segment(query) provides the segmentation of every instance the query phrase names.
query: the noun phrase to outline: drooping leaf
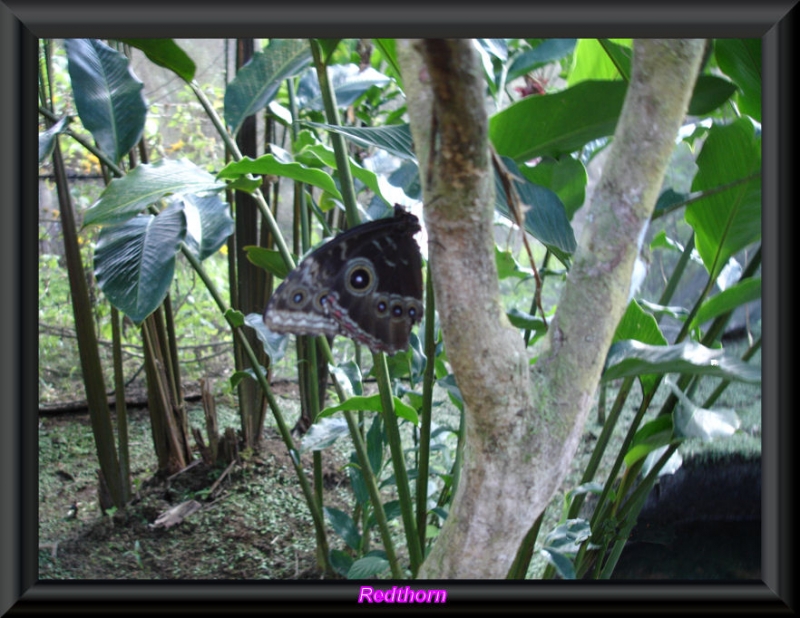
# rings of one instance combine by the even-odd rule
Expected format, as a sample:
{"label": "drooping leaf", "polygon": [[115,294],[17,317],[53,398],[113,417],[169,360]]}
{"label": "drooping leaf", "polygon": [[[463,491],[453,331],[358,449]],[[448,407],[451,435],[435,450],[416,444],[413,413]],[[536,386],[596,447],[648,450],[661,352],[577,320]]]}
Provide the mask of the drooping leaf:
{"label": "drooping leaf", "polygon": [[760,368],[752,366],[730,355],[720,349],[711,349],[692,341],[686,341],[679,344],[666,346],[652,346],[633,340],[614,342],[609,351],[602,379],[607,381],[623,377],[651,374],[678,373],[700,375],[707,375],[754,384],[762,382]]}
{"label": "drooping leaf", "polygon": [[270,358],[272,362],[277,362],[284,357],[289,337],[287,334],[275,333],[269,330],[264,323],[262,314],[252,313],[246,316],[243,322],[255,330],[257,336],[262,343],[265,351]]}
{"label": "drooping leaf", "polygon": [[688,437],[695,437],[707,442],[712,440],[731,436],[740,428],[741,422],[735,411],[730,409],[705,409],[695,405],[688,396],[684,393],[672,382],[667,379],[667,384],[680,402],[674,413],[675,430],[681,435]]}
{"label": "drooping leaf", "polygon": [[126,314],[134,323],[139,324],[159,306],[165,297],[173,278],[176,253],[186,234],[186,220],[184,210],[177,205],[173,205],[157,215],[141,215],[119,225],[104,227],[100,233],[94,257],[95,274],[100,288],[114,307]]}
{"label": "drooping leaf", "polygon": [[311,62],[311,51],[307,41],[302,39],[272,39],[268,47],[262,51],[255,52],[249,62],[241,67],[226,89],[224,100],[225,110],[224,114],[226,123],[234,135],[238,132],[245,118],[263,109],[275,96],[284,81],[303,72]]}
{"label": "drooping leaf", "polygon": [[177,44],[173,39],[120,39],[125,43],[142,51],[150,61],[173,72],[187,82],[194,79],[196,68],[194,61]]}
{"label": "drooping leaf", "polygon": [[694,116],[700,116],[709,114],[724,104],[736,92],[736,85],[729,81],[716,76],[706,75],[700,75],[697,79],[693,94],[688,107],[687,114]]}
{"label": "drooping leaf", "polygon": [[149,205],[154,203],[168,195],[199,194],[219,191],[225,188],[224,184],[214,179],[212,175],[185,159],[179,160],[164,159],[154,164],[141,164],[123,177],[112,180],[103,192],[97,202],[85,211],[83,225],[114,224],[122,222],[136,215]]}
{"label": "drooping leaf", "polygon": [[142,136],[147,109],[147,105],[142,92],[143,84],[131,71],[128,58],[96,39],[66,39],[65,43],[70,77],[78,113],[84,126],[90,132],[101,149],[116,163],[133,148]]}

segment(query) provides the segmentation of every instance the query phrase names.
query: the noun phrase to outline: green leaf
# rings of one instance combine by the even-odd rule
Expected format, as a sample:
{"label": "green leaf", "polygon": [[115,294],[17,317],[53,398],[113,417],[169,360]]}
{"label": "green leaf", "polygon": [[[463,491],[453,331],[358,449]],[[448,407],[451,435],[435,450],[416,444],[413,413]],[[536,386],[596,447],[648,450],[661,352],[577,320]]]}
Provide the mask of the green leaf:
{"label": "green leaf", "polygon": [[[523,209],[525,209],[524,222],[525,229],[552,251],[563,261],[576,250],[577,244],[572,227],[566,214],[564,207],[556,193],[526,180],[514,161],[506,157],[501,158],[511,176]],[[505,193],[499,174],[495,172],[495,205],[497,210],[510,221],[515,222],[510,212]]]}
{"label": "green leaf", "polygon": [[671,443],[673,439],[673,422],[671,416],[667,415],[663,415],[646,423],[635,434],[629,450],[625,455],[624,460],[625,465],[629,468],[637,462],[647,457],[648,454],[665,446]]}
{"label": "green leaf", "polygon": [[329,174],[318,169],[312,169],[295,162],[288,163],[280,161],[272,154],[268,154],[255,159],[245,157],[239,161],[228,164],[217,174],[219,179],[235,179],[249,174],[264,175],[272,175],[284,177],[318,187],[327,192],[338,199],[342,199],[333,179]]}
{"label": "green leaf", "polygon": [[321,129],[342,134],[345,138],[358,145],[369,148],[373,147],[382,149],[400,158],[409,160],[416,161],[409,124],[371,127],[346,127],[314,122],[304,122],[305,126]]}
{"label": "green leaf", "polygon": [[[241,322],[254,329],[258,338],[262,343],[264,350],[270,358],[271,362],[276,362],[284,357],[289,337],[288,335],[273,332],[268,329],[264,323],[262,314],[258,313],[249,313]],[[237,315],[237,320],[232,324],[235,326],[240,322]],[[227,310],[226,317],[228,316],[231,310]],[[257,376],[253,375],[253,379],[257,380]]]}
{"label": "green leaf", "polygon": [[560,59],[572,53],[578,40],[565,38],[563,39],[546,39],[533,48],[525,51],[514,56],[508,70],[507,79],[507,83],[530,72],[535,69]]}
{"label": "green leaf", "polygon": [[[264,248],[257,246],[245,246],[244,250],[249,261],[255,265],[269,272],[281,280],[287,277],[289,270],[285,263],[281,254],[278,250],[273,250]],[[295,263],[298,258],[295,257]]]}
{"label": "green leaf", "polygon": [[613,134],[620,114],[627,87],[622,81],[584,81],[561,92],[524,98],[492,116],[489,122],[489,133],[491,141],[498,153],[518,161],[526,161],[542,156],[558,157],[578,151],[589,142]]}
{"label": "green leaf", "polygon": [[195,75],[196,65],[188,55],[177,45],[173,39],[120,39],[125,43],[142,51],[150,61],[159,66],[169,69],[187,82],[191,82]]}
{"label": "green leaf", "polygon": [[142,215],[117,226],[106,226],[101,230],[94,256],[95,273],[99,286],[112,305],[127,315],[137,326],[159,306],[166,296],[174,274],[175,255],[186,233],[186,218],[182,208],[172,205],[157,216]]}
{"label": "green leaf", "polygon": [[690,325],[692,329],[708,321],[735,309],[740,306],[752,301],[759,300],[761,296],[761,277],[744,280],[706,300],[701,307]]}
{"label": "green leaf", "polygon": [[376,415],[367,433],[366,439],[367,455],[372,471],[377,474],[383,468],[385,434],[383,427],[383,422],[380,415]]}
{"label": "green leaf", "polygon": [[573,53],[572,68],[569,73],[568,80],[568,85],[572,87],[584,81],[599,80],[629,80],[632,51],[632,39],[598,39],[586,38],[579,39]]}
{"label": "green leaf", "polygon": [[[389,84],[390,78],[371,67],[361,70],[357,64],[347,64],[345,65],[334,65],[327,68],[329,80],[334,90],[337,105],[340,109],[348,107],[354,103],[373,86],[383,87]],[[308,72],[300,81],[297,91],[298,104],[301,108],[319,111],[324,111],[324,104],[316,73]]]}
{"label": "green leaf", "polygon": [[65,48],[69,64],[69,72],[77,109],[83,124],[90,132],[101,149],[116,163],[134,147],[143,134],[147,105],[142,92],[144,84],[132,74],[127,58],[98,40],[92,39],[65,39]]}
{"label": "green leaf", "polygon": [[542,319],[528,313],[523,312],[515,308],[511,308],[506,314],[511,324],[517,328],[530,330],[537,334],[544,334],[547,329],[545,322]]}
{"label": "green leaf", "polygon": [[[713,125],[697,159],[698,170],[693,182],[692,191],[705,191],[709,192],[687,206],[684,218],[696,232],[696,247],[710,276],[716,278],[730,257],[761,238],[761,145],[750,119],[742,118],[727,126]],[[728,187],[715,192],[709,190]]]}
{"label": "green leaf", "polygon": [[228,204],[217,195],[212,195],[201,197],[187,193],[183,199],[184,210],[187,218],[187,233],[186,244],[199,260],[204,260],[217,252],[234,231],[234,222],[229,212]]}
{"label": "green leaf", "polygon": [[131,218],[148,206],[168,195],[199,194],[219,191],[225,188],[224,184],[216,181],[212,175],[185,159],[177,160],[164,159],[155,164],[140,164],[124,177],[112,180],[103,192],[97,202],[84,212],[83,227],[98,224],[116,224]]}
{"label": "green leaf", "polygon": [[325,64],[327,64],[330,58],[336,49],[338,45],[342,39],[334,38],[321,38],[316,40],[322,52],[322,57]]}
{"label": "green leaf", "polygon": [[[305,147],[296,153],[295,158],[297,162],[310,166],[313,164],[322,164],[336,170],[337,166],[334,150],[318,143],[313,145]],[[388,203],[389,201],[383,197],[377,175],[373,172],[359,165],[349,157],[348,159],[349,167],[353,177],[361,182],[375,194]]]}
{"label": "green leaf", "polygon": [[320,451],[331,446],[341,437],[349,433],[347,422],[343,419],[324,418],[319,420],[312,425],[303,437],[299,450],[300,453],[311,451]]}
{"label": "green leaf", "polygon": [[[380,394],[367,397],[361,396],[351,397],[338,405],[325,408],[317,417],[322,418],[330,416],[337,412],[346,410],[353,411],[364,411],[383,412]],[[416,410],[404,403],[396,397],[393,397],[396,415],[409,421],[415,425],[419,425],[419,419]]]}
{"label": "green leaf", "polygon": [[329,554],[331,565],[337,573],[343,577],[346,577],[347,573],[352,566],[354,559],[345,551],[333,549]]}
{"label": "green leaf", "polygon": [[[399,518],[402,513],[401,504],[399,500],[392,500],[383,504],[384,511],[387,522]],[[374,528],[377,524],[377,518],[375,517],[374,511],[369,513],[365,526],[368,529]]]}
{"label": "green leaf", "polygon": [[287,79],[303,72],[311,62],[311,51],[307,41],[303,39],[271,39],[269,46],[263,51],[255,52],[249,62],[241,68],[226,89],[224,100],[225,112],[225,121],[233,135],[237,134],[245,118],[265,108],[275,96],[282,83]]}
{"label": "green leaf", "polygon": [[347,464],[348,473],[351,487],[359,505],[364,506],[370,503],[369,493],[358,462],[358,458],[355,452],[351,452],[349,465]]}
{"label": "green leaf", "polygon": [[354,562],[347,575],[347,579],[360,579],[371,578],[389,569],[389,560],[376,556],[367,556]]}
{"label": "green leaf", "polygon": [[323,509],[326,518],[331,525],[335,532],[341,536],[348,546],[355,550],[359,550],[361,543],[361,537],[353,520],[347,513],[333,507],[325,506]]}
{"label": "green leaf", "polygon": [[693,116],[700,116],[709,114],[724,104],[736,92],[736,85],[727,80],[715,76],[707,75],[702,75],[698,77],[689,105],[687,113]]}
{"label": "green leaf", "polygon": [[509,250],[504,251],[499,248],[499,246],[495,245],[495,257],[498,273],[498,278],[501,280],[510,277],[515,277],[523,280],[533,276],[533,271],[529,268],[521,267]]}
{"label": "green leaf", "polygon": [[[633,340],[656,346],[663,346],[667,344],[667,340],[662,334],[654,316],[644,311],[636,301],[630,301],[614,335],[614,341]],[[643,392],[647,395],[656,385],[658,376],[653,374],[643,374],[638,376]]]}
{"label": "green leaf", "polygon": [[55,141],[56,136],[64,132],[67,128],[70,118],[65,116],[48,129],[39,134],[38,160],[40,165],[51,155],[54,149]]}
{"label": "green leaf", "polygon": [[754,384],[760,384],[761,380],[760,368],[752,366],[734,357],[727,355],[723,349],[712,350],[698,343],[690,341],[668,346],[654,346],[631,340],[615,342],[609,351],[602,379],[606,381],[623,377],[650,374],[678,373],[697,375],[707,375]]}
{"label": "green leaf", "polygon": [[576,579],[575,569],[571,559],[560,552],[548,548],[544,548],[540,550],[541,555],[546,559],[548,563],[552,565],[561,578],[567,580],[572,580]]}
{"label": "green leaf", "polygon": [[761,72],[762,62],[762,40],[758,38],[746,39],[715,39],[714,44],[715,58],[720,69],[735,82],[739,89],[737,96],[737,101],[740,111],[751,116],[757,121],[761,122],[762,78]]}
{"label": "green leaf", "polygon": [[674,412],[675,429],[680,435],[698,438],[706,442],[719,438],[724,438],[732,435],[741,427],[741,421],[735,411],[730,409],[706,409],[696,406],[673,382],[668,382],[668,384],[681,403]]}
{"label": "green leaf", "polygon": [[587,175],[586,168],[579,160],[568,155],[564,155],[557,159],[545,158],[534,166],[522,165],[519,168],[523,176],[533,183],[547,188],[555,192],[561,200],[568,219],[572,220],[573,215],[583,204],[585,200],[585,190],[587,182]]}

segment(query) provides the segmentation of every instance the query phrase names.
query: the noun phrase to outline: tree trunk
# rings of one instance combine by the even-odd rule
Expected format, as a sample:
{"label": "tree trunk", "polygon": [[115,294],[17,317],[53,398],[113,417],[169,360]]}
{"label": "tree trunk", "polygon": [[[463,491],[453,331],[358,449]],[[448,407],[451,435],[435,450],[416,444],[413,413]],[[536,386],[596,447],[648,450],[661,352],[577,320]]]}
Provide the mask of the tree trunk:
{"label": "tree trunk", "polygon": [[603,178],[594,196],[590,221],[584,232],[543,353],[531,373],[528,355],[519,332],[509,326],[501,306],[494,254],[493,224],[493,179],[488,148],[483,75],[471,40],[398,41],[398,49],[426,204],[424,212],[435,291],[446,347],[465,404],[466,436],[462,476],[447,520],[419,575],[423,578],[505,578],[527,530],[546,506],[567,473],[584,426],[612,336],[627,303],[631,272],[695,81],[704,41],[652,40],[635,42],[632,79]]}

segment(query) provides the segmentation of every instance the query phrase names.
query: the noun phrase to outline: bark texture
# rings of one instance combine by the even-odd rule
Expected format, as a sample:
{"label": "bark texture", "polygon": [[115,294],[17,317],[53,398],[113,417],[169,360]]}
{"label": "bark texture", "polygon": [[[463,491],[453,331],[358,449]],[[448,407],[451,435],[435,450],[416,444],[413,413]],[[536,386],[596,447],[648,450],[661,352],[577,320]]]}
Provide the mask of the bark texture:
{"label": "bark texture", "polygon": [[551,331],[549,347],[532,372],[520,334],[508,324],[501,305],[494,254],[493,217],[493,179],[488,149],[484,78],[471,40],[397,41],[425,200],[424,212],[436,300],[448,355],[465,403],[466,439],[462,475],[446,524],[419,574],[421,578],[505,578],[527,529],[548,503],[567,472],[579,440],[613,332],[625,308],[633,263],[694,84],[703,45],[703,41],[655,40],[636,42],[632,81],[601,186],[596,190],[590,218]]}

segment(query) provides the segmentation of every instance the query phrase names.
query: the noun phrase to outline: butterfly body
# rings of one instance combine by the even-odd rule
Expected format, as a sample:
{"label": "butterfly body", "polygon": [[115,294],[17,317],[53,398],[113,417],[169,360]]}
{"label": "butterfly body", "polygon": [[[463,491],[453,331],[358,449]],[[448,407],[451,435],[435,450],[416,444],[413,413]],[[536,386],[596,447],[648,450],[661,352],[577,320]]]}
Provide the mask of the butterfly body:
{"label": "butterfly body", "polygon": [[274,332],[308,335],[343,335],[364,344],[372,351],[391,354],[407,349],[411,327],[421,320],[423,313],[421,259],[419,248],[413,237],[420,228],[418,219],[396,205],[394,217],[368,222],[350,229],[309,254],[275,291],[265,310],[264,321],[267,327]]}

